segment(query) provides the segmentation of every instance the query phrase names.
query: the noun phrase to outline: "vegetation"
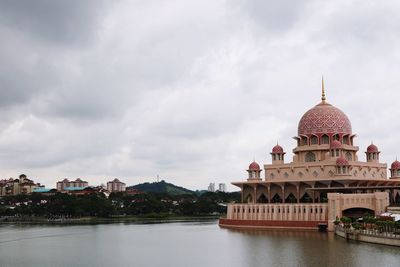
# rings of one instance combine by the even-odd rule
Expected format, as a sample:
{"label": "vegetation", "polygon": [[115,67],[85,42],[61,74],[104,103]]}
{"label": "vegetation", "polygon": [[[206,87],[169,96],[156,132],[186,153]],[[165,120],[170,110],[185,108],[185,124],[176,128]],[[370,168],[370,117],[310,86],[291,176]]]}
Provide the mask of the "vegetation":
{"label": "vegetation", "polygon": [[128,189],[132,188],[138,190],[142,192],[151,193],[166,193],[170,195],[172,195],[193,194],[194,192],[185,188],[174,185],[175,184],[168,183],[163,180],[160,182],[148,183],[144,183],[132,186],[127,188]]}
{"label": "vegetation", "polygon": [[94,194],[78,196],[59,193],[52,195],[35,194],[28,195],[8,196],[0,199],[0,216],[13,216],[21,217],[26,216],[33,217],[56,218],[77,218],[86,216],[101,217],[99,218],[132,216],[153,217],[182,216],[193,216],[216,215],[222,214],[226,212],[226,203],[234,201],[238,202],[241,198],[239,193],[208,192],[198,196],[195,194],[189,194],[177,195],[165,193],[144,193],[133,195],[129,195],[125,193],[113,193],[107,198],[102,194]]}
{"label": "vegetation", "polygon": [[[396,222],[390,217],[375,217],[368,215],[363,216],[365,217],[360,218],[356,221],[353,222],[352,218],[344,217],[340,218],[340,222],[343,224],[344,228],[350,228],[351,227],[357,230],[376,230],[379,232],[386,232],[400,234],[400,222]],[[334,223],[336,225],[340,224],[337,219]]]}

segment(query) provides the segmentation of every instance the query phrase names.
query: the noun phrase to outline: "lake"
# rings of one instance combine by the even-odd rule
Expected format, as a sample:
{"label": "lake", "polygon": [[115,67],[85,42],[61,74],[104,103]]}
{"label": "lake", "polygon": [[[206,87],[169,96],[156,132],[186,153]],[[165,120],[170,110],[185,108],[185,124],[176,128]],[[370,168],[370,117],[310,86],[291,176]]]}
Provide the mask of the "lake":
{"label": "lake", "polygon": [[330,233],[285,231],[237,231],[218,228],[217,221],[201,222],[179,222],[144,224],[122,223],[90,225],[0,225],[0,266],[39,266],[43,267],[66,266],[173,266],[191,267],[200,266],[332,266],[400,266],[400,248],[363,243],[348,242]]}

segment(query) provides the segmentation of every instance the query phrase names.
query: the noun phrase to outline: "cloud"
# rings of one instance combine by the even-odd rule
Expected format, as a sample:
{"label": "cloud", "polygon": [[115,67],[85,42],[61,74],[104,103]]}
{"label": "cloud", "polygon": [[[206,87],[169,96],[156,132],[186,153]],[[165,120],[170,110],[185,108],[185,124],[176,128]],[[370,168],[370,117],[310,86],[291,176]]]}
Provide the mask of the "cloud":
{"label": "cloud", "polygon": [[304,112],[319,102],[321,73],[325,76],[328,100],[347,114],[352,122],[360,147],[359,158],[363,159],[363,149],[373,140],[382,151],[382,160],[391,162],[400,148],[396,146],[396,134],[399,130],[396,120],[399,55],[396,48],[400,42],[396,13],[399,8],[396,2],[379,3],[356,1],[337,1],[330,3],[314,1],[174,1],[121,1],[112,3],[101,1],[48,1],[0,2],[0,33],[3,37],[0,46],[0,109],[2,116],[0,123],[0,162],[3,177],[15,176],[23,172],[48,186],[54,186],[58,178],[82,176],[92,184],[100,184],[112,177],[119,177],[129,184],[155,179],[158,174],[166,180],[192,188],[205,188],[209,182],[229,182],[246,178],[245,170],[254,157],[262,164],[270,161],[269,151],[278,141],[286,149],[288,161],[295,142],[290,138],[296,134],[298,122]]}
{"label": "cloud", "polygon": [[106,9],[105,1],[81,1],[75,0],[69,1],[53,0],[45,0],[31,1],[2,1],[0,4],[0,23],[4,26],[12,28],[17,32],[27,35],[34,39],[45,42],[51,42],[55,45],[70,45],[76,42],[83,43],[90,41],[94,38],[96,38],[97,28],[101,26],[100,19],[104,17],[109,6]]}

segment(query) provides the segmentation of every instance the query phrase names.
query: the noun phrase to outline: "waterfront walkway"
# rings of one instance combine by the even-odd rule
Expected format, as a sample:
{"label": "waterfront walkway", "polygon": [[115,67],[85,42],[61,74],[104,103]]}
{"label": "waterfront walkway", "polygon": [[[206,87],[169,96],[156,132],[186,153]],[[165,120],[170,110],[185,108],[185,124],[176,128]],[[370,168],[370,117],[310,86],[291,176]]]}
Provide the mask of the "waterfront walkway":
{"label": "waterfront walkway", "polygon": [[400,234],[396,233],[386,232],[379,232],[379,230],[372,229],[366,230],[359,230],[347,228],[337,225],[335,228],[335,234],[348,240],[352,240],[379,244],[395,246],[400,246]]}

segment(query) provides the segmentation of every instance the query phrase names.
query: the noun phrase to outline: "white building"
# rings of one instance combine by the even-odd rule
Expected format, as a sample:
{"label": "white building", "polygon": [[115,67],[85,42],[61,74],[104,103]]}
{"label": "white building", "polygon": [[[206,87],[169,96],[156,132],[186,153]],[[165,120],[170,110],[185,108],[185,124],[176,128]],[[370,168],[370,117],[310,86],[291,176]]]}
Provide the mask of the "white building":
{"label": "white building", "polygon": [[222,192],[226,192],[226,184],[224,183],[219,183],[218,188],[219,191]]}
{"label": "white building", "polygon": [[120,181],[117,178],[112,181],[107,182],[107,190],[110,192],[122,192],[126,190],[126,184]]}
{"label": "white building", "polygon": [[208,187],[208,191],[213,192],[215,192],[215,183],[210,183]]}

